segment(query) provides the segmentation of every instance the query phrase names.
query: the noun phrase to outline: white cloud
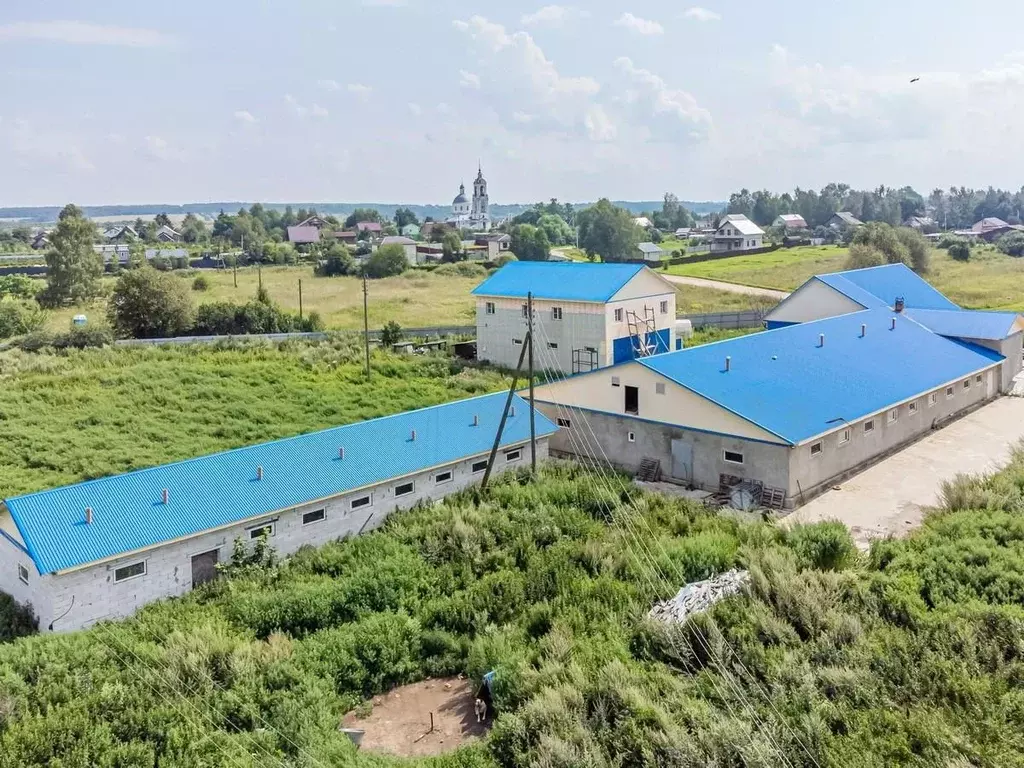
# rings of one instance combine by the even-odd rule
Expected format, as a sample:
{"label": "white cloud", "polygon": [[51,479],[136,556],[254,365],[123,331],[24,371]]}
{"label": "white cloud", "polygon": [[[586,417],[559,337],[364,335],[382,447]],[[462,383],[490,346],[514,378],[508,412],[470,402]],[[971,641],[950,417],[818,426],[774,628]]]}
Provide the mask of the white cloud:
{"label": "white cloud", "polygon": [[460,86],[471,89],[478,90],[481,86],[481,81],[479,75],[465,70],[460,70]]}
{"label": "white cloud", "polygon": [[153,160],[160,161],[179,161],[184,159],[185,153],[179,148],[174,146],[167,140],[161,136],[153,135],[148,135],[144,137],[142,147],[144,155]]}
{"label": "white cloud", "polygon": [[317,81],[317,86],[326,91],[333,92],[339,91],[342,87],[340,83],[333,79],[321,79]]}
{"label": "white cloud", "polygon": [[236,110],[233,114],[234,118],[243,123],[250,124],[254,124],[259,121],[247,110]]}
{"label": "white cloud", "polygon": [[351,83],[346,86],[348,92],[362,99],[366,99],[371,95],[373,88],[367,85],[359,83]]}
{"label": "white cloud", "polygon": [[587,135],[590,140],[597,142],[610,142],[615,140],[618,134],[616,126],[601,105],[592,105],[586,112],[584,119]]}
{"label": "white cloud", "polygon": [[408,106],[410,113],[416,116],[422,115],[422,108],[419,104],[414,102],[409,102]]}
{"label": "white cloud", "polygon": [[303,118],[307,116],[309,112],[308,108],[301,105],[298,102],[291,94],[286,94],[284,98],[285,102],[296,116]]}
{"label": "white cloud", "polygon": [[534,115],[519,111],[517,111],[512,114],[513,121],[520,124],[528,124],[532,122],[536,119]]}
{"label": "white cloud", "polygon": [[560,26],[574,19],[589,17],[589,12],[572,7],[559,5],[547,5],[534,12],[523,15],[519,22],[525,26]]}
{"label": "white cloud", "polygon": [[108,25],[102,25],[79,21],[48,21],[44,22],[17,22],[0,25],[0,42],[23,40],[28,40],[87,45],[102,45],[147,48],[172,47],[176,42],[175,38],[156,30]]}
{"label": "white cloud", "polygon": [[699,6],[695,6],[688,9],[681,15],[685,18],[701,22],[711,22],[721,20],[721,15],[716,12]]}
{"label": "white cloud", "polygon": [[660,35],[664,33],[664,29],[662,25],[656,21],[640,18],[629,12],[625,12],[619,19],[615,21],[615,25],[623,27],[639,34],[649,36]]}
{"label": "white cloud", "polygon": [[321,118],[326,117],[330,114],[327,109],[315,103],[314,103],[311,108],[310,112],[313,117],[319,117]]}
{"label": "white cloud", "polygon": [[366,7],[403,7],[407,5],[407,0],[362,0],[362,5]]}
{"label": "white cloud", "polygon": [[661,77],[647,70],[638,67],[627,57],[619,57],[613,64],[626,75],[629,85],[623,100],[638,112],[638,120],[647,125],[652,138],[661,139],[698,141],[706,138],[712,122],[710,112],[700,106],[694,97],[686,91],[671,88]]}

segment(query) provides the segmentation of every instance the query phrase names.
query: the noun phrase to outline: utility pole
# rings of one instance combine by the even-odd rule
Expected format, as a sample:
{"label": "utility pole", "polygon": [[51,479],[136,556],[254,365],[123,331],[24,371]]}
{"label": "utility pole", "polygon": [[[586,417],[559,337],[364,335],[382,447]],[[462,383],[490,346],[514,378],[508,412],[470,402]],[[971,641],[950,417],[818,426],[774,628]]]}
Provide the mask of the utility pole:
{"label": "utility pole", "polygon": [[536,475],[536,441],[535,418],[534,379],[534,356],[533,307],[532,292],[528,292],[527,302],[528,314],[528,331],[527,338],[529,346],[528,355],[529,397],[529,410],[531,449],[531,472]]}
{"label": "utility pole", "polygon": [[258,287],[261,292],[263,287],[262,282],[262,274],[261,263],[257,263],[258,275]]}
{"label": "utility pole", "polygon": [[298,289],[299,311],[299,316],[300,322],[303,318],[303,312],[302,289],[302,282],[301,277],[298,281]]}
{"label": "utility pole", "polygon": [[497,451],[499,447],[520,373],[527,353],[526,345],[532,343],[532,338],[527,335],[516,367],[514,371],[501,419],[493,442],[484,476],[481,482],[481,490],[486,489],[493,467]]}
{"label": "utility pole", "polygon": [[371,375],[370,364],[369,332],[368,323],[368,292],[366,272],[364,265],[362,276],[363,284],[364,308],[364,338],[365,354],[366,376],[369,381]]}

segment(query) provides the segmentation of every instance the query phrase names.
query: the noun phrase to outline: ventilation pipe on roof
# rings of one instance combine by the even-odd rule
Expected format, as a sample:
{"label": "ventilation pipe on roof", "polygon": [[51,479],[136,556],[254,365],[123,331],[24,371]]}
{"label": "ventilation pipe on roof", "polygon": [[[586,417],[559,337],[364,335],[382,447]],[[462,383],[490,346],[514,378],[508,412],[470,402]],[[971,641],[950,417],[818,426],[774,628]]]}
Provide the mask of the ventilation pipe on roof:
{"label": "ventilation pipe on roof", "polygon": [[473,418],[472,426],[477,427],[475,426],[479,426],[479,419],[478,415],[474,415]]}
{"label": "ventilation pipe on roof", "polygon": [[162,503],[166,506],[169,502],[169,490],[165,488],[162,491]]}
{"label": "ventilation pipe on roof", "polygon": [[900,313],[904,311],[905,305],[905,301],[903,297],[896,297],[894,305],[895,312]]}
{"label": "ventilation pipe on roof", "polygon": [[411,432],[411,441],[415,441],[416,439],[416,430],[413,429]]}
{"label": "ventilation pipe on roof", "polygon": [[345,448],[343,447],[339,447],[338,454],[340,460],[344,460],[345,456]]}
{"label": "ventilation pipe on roof", "polygon": [[515,407],[514,405],[510,407],[509,417],[515,417]]}
{"label": "ventilation pipe on roof", "polygon": [[865,337],[866,335],[866,324],[862,324],[861,327],[861,332],[860,334],[861,338]]}
{"label": "ventilation pipe on roof", "polygon": [[263,467],[258,465],[257,470],[257,477],[258,481],[263,479]]}
{"label": "ventilation pipe on roof", "polygon": [[894,316],[891,320],[890,330],[895,330],[896,326],[896,319]]}
{"label": "ventilation pipe on roof", "polygon": [[820,347],[824,347],[825,343],[825,335],[826,334],[823,333],[819,334],[819,342],[818,346]]}
{"label": "ventilation pipe on roof", "polygon": [[731,356],[726,356],[725,361],[725,371],[727,372],[731,370]]}
{"label": "ventilation pipe on roof", "polygon": [[86,524],[92,524],[93,520],[93,510],[90,506],[85,509],[85,520]]}

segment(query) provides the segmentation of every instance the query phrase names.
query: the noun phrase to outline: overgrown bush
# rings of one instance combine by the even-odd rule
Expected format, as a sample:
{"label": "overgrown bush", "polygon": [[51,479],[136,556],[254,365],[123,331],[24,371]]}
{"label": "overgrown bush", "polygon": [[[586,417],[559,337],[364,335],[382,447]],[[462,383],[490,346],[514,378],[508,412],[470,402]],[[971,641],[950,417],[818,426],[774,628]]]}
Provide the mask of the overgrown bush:
{"label": "overgrown bush", "polygon": [[844,268],[850,270],[867,268],[880,266],[886,263],[884,255],[878,250],[870,245],[860,244],[852,244],[849,249],[849,255]]}
{"label": "overgrown bush", "polygon": [[41,287],[40,283],[27,275],[12,274],[14,275],[0,275],[0,299],[7,297],[26,300],[34,299],[40,291]]}
{"label": "overgrown bush", "polygon": [[204,275],[198,275],[194,277],[191,286],[193,291],[200,292],[205,292],[209,290],[211,286],[211,283],[208,277]]}
{"label": "overgrown bush", "polygon": [[965,240],[961,239],[957,241],[950,243],[947,250],[951,258],[958,261],[965,262],[969,260],[971,256],[971,245]]}
{"label": "overgrown bush", "polygon": [[96,324],[92,324],[84,326],[73,326],[68,331],[55,333],[40,329],[29,334],[17,342],[17,346],[23,350],[33,352],[48,348],[57,350],[72,349],[98,348],[111,345],[114,340],[114,335],[111,329],[105,326]]}
{"label": "overgrown bush", "polygon": [[857,557],[857,551],[849,530],[839,522],[823,522],[814,524],[795,526],[789,533],[789,541],[797,556],[805,566],[823,570],[843,570],[855,564]]}
{"label": "overgrown bush", "polygon": [[[38,629],[38,621],[33,612],[31,606],[24,606],[18,603],[8,594],[0,591],[0,643],[8,642],[16,638],[25,636],[35,633]],[[0,714],[3,714],[3,704],[0,702]],[[0,695],[2,695],[2,685],[0,685]]]}
{"label": "overgrown bush", "polygon": [[909,264],[914,271],[920,274],[926,273],[930,266],[931,247],[927,239],[916,229],[905,227],[896,228],[896,235],[909,254]]}
{"label": "overgrown bush", "polygon": [[364,267],[367,277],[377,279],[398,275],[405,271],[409,266],[403,246],[397,245],[382,245],[365,260]]}
{"label": "overgrown bush", "polygon": [[895,228],[883,222],[868,222],[854,231],[851,241],[851,245],[860,245],[872,247],[882,255],[886,263],[893,264],[901,263],[911,265],[911,254]]}
{"label": "overgrown bush", "polygon": [[403,333],[400,325],[391,319],[381,330],[380,339],[382,345],[386,348],[392,348],[397,342],[401,340]]}
{"label": "overgrown bush", "polygon": [[305,332],[324,329],[319,314],[312,313],[302,321],[298,315],[284,310],[272,303],[256,300],[244,304],[237,304],[230,302],[216,302],[200,305],[196,310],[195,321],[192,331],[195,335],[230,335],[263,334],[295,332]]}
{"label": "overgrown bush", "polygon": [[138,269],[127,270],[118,278],[107,307],[107,314],[110,324],[118,335],[130,338],[162,338],[183,335],[191,328],[193,317],[192,299],[184,282],[176,277],[144,266]]}
{"label": "overgrown bush", "polygon": [[487,276],[487,270],[483,265],[476,263],[463,261],[463,262],[448,263],[439,265],[433,272],[434,275],[473,278],[478,278],[482,279]]}
{"label": "overgrown bush", "polygon": [[42,328],[45,323],[46,315],[37,303],[6,298],[0,298],[0,339],[32,333]]}
{"label": "overgrown bush", "polygon": [[[997,243],[999,250],[1008,255],[1016,257],[1024,256],[1024,232],[1015,231],[1002,236]],[[2,293],[2,288],[0,288],[0,293]]]}

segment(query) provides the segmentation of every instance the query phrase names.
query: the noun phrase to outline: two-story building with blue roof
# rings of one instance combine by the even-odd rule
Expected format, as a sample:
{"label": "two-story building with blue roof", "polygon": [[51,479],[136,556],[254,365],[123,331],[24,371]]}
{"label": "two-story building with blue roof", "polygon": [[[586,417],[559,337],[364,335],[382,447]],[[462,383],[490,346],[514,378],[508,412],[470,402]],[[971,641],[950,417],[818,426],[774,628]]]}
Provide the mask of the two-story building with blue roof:
{"label": "two-story building with blue roof", "polygon": [[473,291],[477,304],[477,358],[509,368],[515,367],[522,352],[527,330],[527,295],[533,293],[536,344],[535,365],[568,373],[585,372],[628,360],[675,349],[676,332],[676,286],[642,264],[613,263],[597,264],[566,262],[513,262],[499,269]]}
{"label": "two-story building with blue roof", "polygon": [[[289,555],[305,545],[317,545],[378,528],[394,510],[441,498],[481,480],[508,395],[500,393],[455,402],[9,499],[0,504],[0,589],[34,608],[42,629],[71,630],[102,620],[127,616],[148,602],[184,593],[216,576],[216,567],[230,558],[236,539],[248,542],[264,534],[278,555]],[[515,397],[496,458],[495,474],[529,464],[529,404]],[[549,438],[558,428],[541,413],[536,413],[537,458],[546,458]]]}
{"label": "two-story building with blue roof", "polygon": [[870,309],[882,308],[899,309],[909,317],[941,336],[964,341],[991,349],[1006,358],[1001,370],[1000,388],[1008,392],[1014,377],[1021,371],[1024,342],[1024,318],[1015,312],[968,310],[957,305],[902,263],[882,266],[820,275],[811,278],[770,312],[766,317],[766,324],[769,329]]}
{"label": "two-story building with blue roof", "polygon": [[805,322],[795,323],[738,338],[641,359],[541,386],[536,390],[537,406],[563,428],[551,441],[551,450],[636,471],[645,458],[657,463],[664,479],[710,491],[738,487],[767,488],[788,507],[796,506],[955,417],[998,396],[1005,357],[991,348],[946,336],[937,320],[932,328],[903,311],[874,306]]}

